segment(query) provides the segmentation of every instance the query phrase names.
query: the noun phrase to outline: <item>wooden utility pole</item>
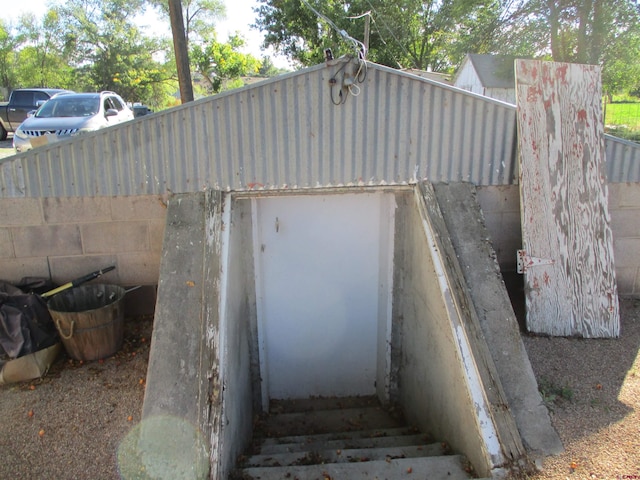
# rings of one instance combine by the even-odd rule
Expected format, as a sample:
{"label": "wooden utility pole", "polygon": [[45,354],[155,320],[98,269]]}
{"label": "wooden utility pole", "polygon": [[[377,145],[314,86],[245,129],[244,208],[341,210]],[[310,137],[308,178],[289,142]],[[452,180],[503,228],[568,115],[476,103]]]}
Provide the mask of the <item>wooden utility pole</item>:
{"label": "wooden utility pole", "polygon": [[365,58],[368,54],[369,46],[370,28],[370,25],[371,15],[369,11],[366,15],[365,19],[364,36],[364,40],[365,52],[364,51]]}
{"label": "wooden utility pole", "polygon": [[187,43],[182,12],[181,0],[168,0],[170,20],[175,54],[179,84],[181,101],[183,103],[189,102],[194,100],[193,89],[190,70]]}

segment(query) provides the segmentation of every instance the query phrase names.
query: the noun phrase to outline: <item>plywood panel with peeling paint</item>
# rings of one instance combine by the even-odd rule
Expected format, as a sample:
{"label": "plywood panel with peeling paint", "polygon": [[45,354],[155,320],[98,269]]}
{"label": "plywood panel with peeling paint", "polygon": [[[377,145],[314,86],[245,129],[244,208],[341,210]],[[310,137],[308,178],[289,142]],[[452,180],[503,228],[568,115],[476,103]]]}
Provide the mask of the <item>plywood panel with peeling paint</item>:
{"label": "plywood panel with peeling paint", "polygon": [[521,214],[524,253],[523,257],[528,331],[559,336],[602,337],[618,337],[620,328],[619,311],[614,265],[612,232],[608,210],[603,123],[602,118],[600,68],[595,66],[525,60],[516,60],[516,78],[517,88]]}

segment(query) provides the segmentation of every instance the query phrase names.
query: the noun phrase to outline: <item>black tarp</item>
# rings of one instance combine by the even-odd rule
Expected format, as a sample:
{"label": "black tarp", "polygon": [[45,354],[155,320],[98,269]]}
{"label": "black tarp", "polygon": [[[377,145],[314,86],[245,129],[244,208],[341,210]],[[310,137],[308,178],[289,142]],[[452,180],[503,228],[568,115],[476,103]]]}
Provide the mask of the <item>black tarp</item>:
{"label": "black tarp", "polygon": [[58,334],[44,299],[35,293],[27,293],[35,285],[44,288],[49,288],[37,279],[29,279],[21,284],[25,290],[0,280],[0,367],[7,361],[29,354],[54,345],[58,340]]}

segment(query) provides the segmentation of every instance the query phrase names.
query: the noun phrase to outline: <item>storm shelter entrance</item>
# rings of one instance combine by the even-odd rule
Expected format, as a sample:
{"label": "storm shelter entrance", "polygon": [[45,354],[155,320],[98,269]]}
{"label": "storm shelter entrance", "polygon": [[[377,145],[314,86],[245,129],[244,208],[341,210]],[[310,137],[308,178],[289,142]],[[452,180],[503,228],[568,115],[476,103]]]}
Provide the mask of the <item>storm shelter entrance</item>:
{"label": "storm shelter entrance", "polygon": [[293,195],[252,199],[252,213],[262,405],[267,408],[271,399],[307,398],[313,396],[337,396],[376,395],[382,400],[388,400],[390,361],[391,310],[395,198],[392,193],[374,192],[324,195]]}

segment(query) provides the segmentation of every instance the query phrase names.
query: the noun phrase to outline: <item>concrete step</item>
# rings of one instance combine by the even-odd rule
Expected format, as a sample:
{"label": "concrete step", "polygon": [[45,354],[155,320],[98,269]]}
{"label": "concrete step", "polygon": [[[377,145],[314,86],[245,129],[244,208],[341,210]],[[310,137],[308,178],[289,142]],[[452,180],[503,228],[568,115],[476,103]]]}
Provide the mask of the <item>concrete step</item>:
{"label": "concrete step", "polygon": [[297,479],[302,480],[365,480],[380,479],[393,480],[410,478],[424,480],[465,480],[471,478],[465,469],[463,457],[458,455],[431,457],[409,458],[350,463],[333,463],[317,465],[303,465],[280,467],[257,467],[242,469],[233,477],[245,480],[253,479],[268,480]]}
{"label": "concrete step", "polygon": [[254,467],[271,467],[301,465],[339,463],[358,462],[366,462],[380,460],[389,460],[399,458],[412,458],[444,455],[446,448],[441,443],[436,444],[385,447],[375,448],[359,448],[337,449],[297,451],[293,452],[255,455],[243,462],[243,468]]}
{"label": "concrete step", "polygon": [[[348,440],[364,438],[369,438],[392,437],[406,435],[414,435],[420,433],[417,428],[407,427],[394,427],[396,428],[361,430],[357,430],[346,432],[318,434],[312,435],[304,435],[264,438],[259,439],[262,445],[267,445],[291,443],[315,443],[333,440]],[[426,435],[422,435],[427,439],[430,438]]]}
{"label": "concrete step", "polygon": [[263,416],[258,422],[254,432],[256,436],[271,437],[279,437],[297,435],[305,435],[338,432],[346,432],[358,430],[393,428],[403,426],[402,419],[392,417],[387,411],[378,406],[369,407],[310,411]]}
{"label": "concrete step", "polygon": [[326,410],[356,408],[375,407],[380,407],[380,402],[376,396],[357,396],[353,397],[316,397],[299,399],[279,400],[271,399],[269,405],[269,412],[272,414],[306,412],[320,410]]}
{"label": "concrete step", "polygon": [[332,450],[362,449],[367,448],[385,448],[409,446],[419,446],[431,443],[424,435],[419,434],[388,437],[364,438],[329,440],[313,442],[287,443],[274,443],[266,445],[258,445],[254,448],[255,454],[266,455],[271,455],[279,453],[305,452],[309,451]]}

